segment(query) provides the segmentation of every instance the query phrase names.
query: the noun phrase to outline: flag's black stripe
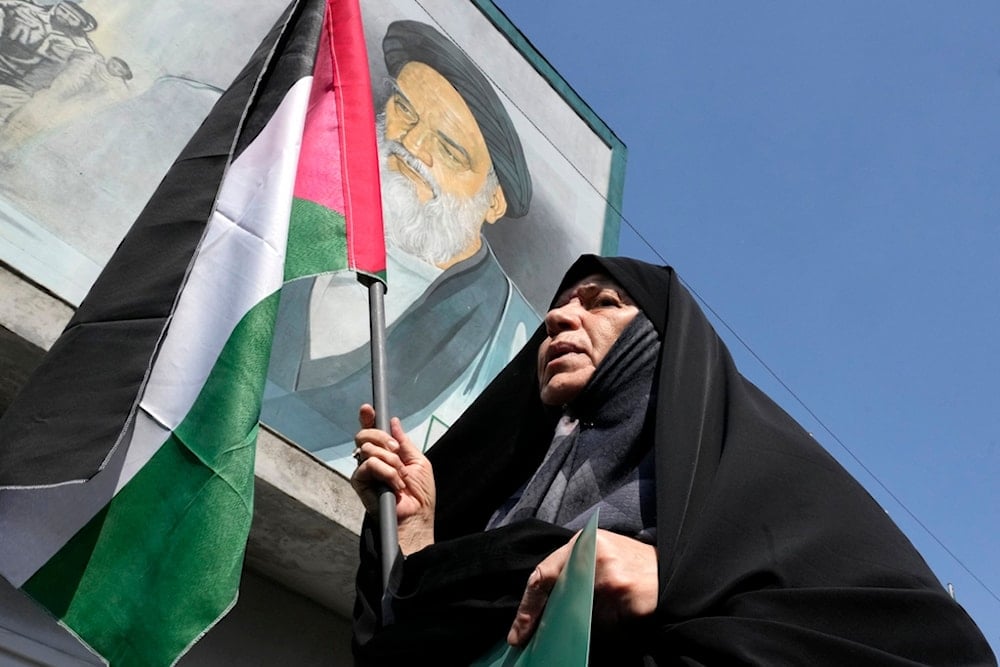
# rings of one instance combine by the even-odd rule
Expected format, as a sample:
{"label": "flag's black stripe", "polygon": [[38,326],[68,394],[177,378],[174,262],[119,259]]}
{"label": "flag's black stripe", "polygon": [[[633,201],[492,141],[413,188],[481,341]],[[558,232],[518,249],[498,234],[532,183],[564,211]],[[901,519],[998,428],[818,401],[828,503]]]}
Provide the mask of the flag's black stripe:
{"label": "flag's black stripe", "polygon": [[325,5],[325,0],[298,0],[289,7],[181,153],[99,277],[64,332],[0,421],[0,486],[27,486],[52,484],[91,477],[99,470],[131,413],[143,381],[208,220],[231,153],[237,156],[260,132],[293,83],[311,72]]}

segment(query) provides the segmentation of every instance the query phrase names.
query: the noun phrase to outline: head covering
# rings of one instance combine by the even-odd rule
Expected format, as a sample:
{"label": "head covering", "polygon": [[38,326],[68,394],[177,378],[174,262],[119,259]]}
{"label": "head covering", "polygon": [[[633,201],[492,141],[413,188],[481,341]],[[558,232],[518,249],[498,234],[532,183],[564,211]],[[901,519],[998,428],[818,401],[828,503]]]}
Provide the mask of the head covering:
{"label": "head covering", "polygon": [[651,434],[644,432],[659,350],[658,334],[650,321],[641,310],[623,330],[578,396],[565,408],[542,464],[523,488],[495,512],[487,527],[492,528],[533,517],[575,531],[583,528],[595,511],[599,512],[599,527],[652,544],[655,540],[656,518],[652,441]]}
{"label": "head covering", "polygon": [[528,211],[532,194],[532,184],[519,137],[507,112],[492,86],[476,66],[459,47],[429,25],[415,21],[404,20],[390,23],[383,40],[383,52],[389,75],[395,78],[406,63],[421,62],[433,68],[452,85],[465,101],[477,123],[486,143],[496,175],[507,202],[506,217],[517,218],[524,216]]}
{"label": "head covering", "polygon": [[95,17],[88,12],[78,3],[71,0],[62,0],[51,4],[51,6],[60,5],[62,9],[66,10],[73,14],[77,17],[81,24],[77,29],[83,32],[91,32],[95,30],[98,25]]}
{"label": "head covering", "polygon": [[[965,611],[950,597],[910,543],[865,490],[783,410],[738,373],[727,350],[672,269],[623,258],[583,257],[571,268],[560,289],[591,273],[604,273],[618,282],[652,321],[661,337],[651,425],[654,437],[659,601],[653,617],[620,629],[626,635],[615,646],[620,654],[634,651],[654,664],[772,664],[789,665],[900,664],[969,665],[997,664],[987,643]],[[482,533],[491,513],[534,473],[546,451],[556,417],[540,403],[534,357],[545,332],[540,329],[523,350],[429,452],[437,483],[436,544],[406,559],[406,593],[434,591],[408,600],[422,609],[409,635],[400,627],[410,651],[420,634],[446,618],[462,633],[489,634],[481,626],[493,621],[493,642],[507,631],[523,587],[524,577],[505,593],[490,587],[506,580],[495,564],[501,556],[534,567],[525,553],[534,550],[537,563],[551,551],[551,542],[566,538],[565,529],[529,521]],[[484,610],[506,609],[508,615],[492,619]],[[489,647],[468,646],[469,653]]]}

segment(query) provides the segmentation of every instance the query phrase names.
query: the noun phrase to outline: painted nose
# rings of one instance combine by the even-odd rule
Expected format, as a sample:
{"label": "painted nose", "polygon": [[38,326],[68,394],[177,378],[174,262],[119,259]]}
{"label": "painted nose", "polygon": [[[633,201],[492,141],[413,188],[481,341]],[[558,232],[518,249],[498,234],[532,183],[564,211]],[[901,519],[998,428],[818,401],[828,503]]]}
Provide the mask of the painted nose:
{"label": "painted nose", "polygon": [[429,149],[432,138],[431,133],[423,127],[422,123],[419,122],[406,130],[400,141],[401,144],[413,155],[428,167],[433,167],[433,159]]}

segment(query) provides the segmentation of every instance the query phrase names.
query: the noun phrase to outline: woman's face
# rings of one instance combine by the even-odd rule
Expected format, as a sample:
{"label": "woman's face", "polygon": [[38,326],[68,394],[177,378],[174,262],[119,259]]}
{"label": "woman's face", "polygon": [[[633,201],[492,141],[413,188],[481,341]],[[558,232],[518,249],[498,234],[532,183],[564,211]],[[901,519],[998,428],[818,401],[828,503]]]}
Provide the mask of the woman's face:
{"label": "woman's face", "polygon": [[544,318],[547,336],[540,345],[537,365],[541,399],[544,404],[558,406],[571,402],[585,386],[618,337],[639,311],[624,289],[609,277],[601,274],[593,274],[581,280],[563,292]]}

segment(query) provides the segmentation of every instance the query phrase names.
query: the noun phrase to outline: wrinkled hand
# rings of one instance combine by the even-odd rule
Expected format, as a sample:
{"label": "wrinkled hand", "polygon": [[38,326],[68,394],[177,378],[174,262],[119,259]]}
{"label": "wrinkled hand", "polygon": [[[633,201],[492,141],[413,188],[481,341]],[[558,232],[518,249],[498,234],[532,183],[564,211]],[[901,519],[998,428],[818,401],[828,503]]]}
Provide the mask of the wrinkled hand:
{"label": "wrinkled hand", "polygon": [[433,543],[434,517],[436,494],[432,468],[429,461],[407,436],[397,418],[390,420],[390,433],[375,428],[375,412],[371,405],[366,404],[361,407],[359,414],[361,429],[354,438],[360,462],[351,479],[352,485],[368,512],[377,515],[379,487],[383,485],[393,491],[396,497],[399,543],[405,556]]}
{"label": "wrinkled hand", "polygon": [[[658,593],[658,567],[655,547],[609,531],[597,530],[595,588],[593,617],[596,630],[615,629],[621,621],[651,615],[656,609]],[[513,646],[523,647],[533,635],[552,588],[567,562],[579,532],[569,543],[553,552],[538,565],[530,576],[507,640]]]}

